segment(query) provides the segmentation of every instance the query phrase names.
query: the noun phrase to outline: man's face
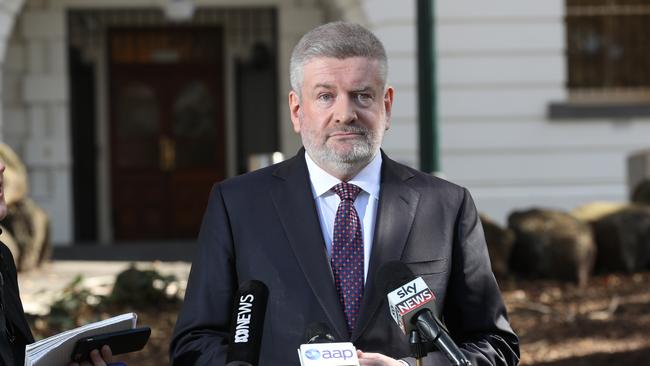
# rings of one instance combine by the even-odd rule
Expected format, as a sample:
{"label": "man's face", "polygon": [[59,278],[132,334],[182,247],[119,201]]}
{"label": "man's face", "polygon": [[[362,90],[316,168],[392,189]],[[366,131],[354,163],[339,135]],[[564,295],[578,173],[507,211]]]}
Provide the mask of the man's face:
{"label": "man's face", "polygon": [[0,162],[0,220],[4,219],[5,215],[6,217],[7,209],[4,194],[4,185],[3,174],[5,169],[5,165],[1,160]]}
{"label": "man's face", "polygon": [[303,82],[300,97],[293,90],[289,95],[292,122],[294,130],[301,135],[303,144],[312,159],[324,169],[334,175],[342,171],[357,172],[370,162],[378,151],[388,126],[393,99],[393,88],[384,88],[384,83],[380,76],[379,61],[360,57],[352,57],[347,59],[325,58],[315,58],[307,62],[303,67]]}

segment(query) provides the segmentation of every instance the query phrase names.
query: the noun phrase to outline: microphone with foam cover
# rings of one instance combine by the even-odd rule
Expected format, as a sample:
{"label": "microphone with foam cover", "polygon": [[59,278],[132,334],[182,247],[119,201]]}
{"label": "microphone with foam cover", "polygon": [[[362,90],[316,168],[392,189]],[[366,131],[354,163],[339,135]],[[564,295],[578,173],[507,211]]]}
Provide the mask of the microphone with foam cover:
{"label": "microphone with foam cover", "polygon": [[409,268],[403,263],[399,261],[392,261],[386,263],[379,268],[377,275],[377,284],[382,292],[387,294],[391,316],[392,316],[404,334],[408,335],[412,330],[416,328],[413,317],[421,311],[426,309],[435,314],[436,310],[434,293],[430,290],[422,278],[418,277],[416,278]]}
{"label": "microphone with foam cover", "polygon": [[241,284],[235,296],[231,324],[230,342],[226,360],[226,366],[258,366],[266,310],[269,292],[267,286],[260,281],[252,280]]}
{"label": "microphone with foam cover", "polygon": [[316,322],[318,323],[313,323],[308,326],[305,332],[305,341],[307,344],[320,343],[332,343],[336,342],[335,337],[331,334],[331,330],[329,326],[322,322]]}
{"label": "microphone with foam cover", "polygon": [[408,335],[415,330],[425,339],[433,342],[437,347],[450,361],[453,366],[471,366],[470,362],[462,353],[450,337],[441,321],[436,317],[435,296],[421,277],[416,277],[406,265],[399,261],[386,262],[379,270],[377,283],[387,296],[391,315],[404,334]]}
{"label": "microphone with foam cover", "polygon": [[359,366],[359,362],[357,356],[355,346],[350,342],[337,342],[328,325],[321,322],[312,323],[306,328],[305,335],[305,341],[298,350],[299,361],[301,366]]}

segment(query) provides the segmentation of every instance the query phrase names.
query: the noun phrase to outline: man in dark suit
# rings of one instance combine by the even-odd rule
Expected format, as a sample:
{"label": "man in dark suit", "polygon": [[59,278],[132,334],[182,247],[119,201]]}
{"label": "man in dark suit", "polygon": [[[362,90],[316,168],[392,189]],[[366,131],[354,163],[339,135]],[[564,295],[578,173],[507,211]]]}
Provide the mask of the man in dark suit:
{"label": "man in dark suit", "polygon": [[[253,279],[262,281],[270,288],[259,365],[299,365],[296,350],[304,340],[305,328],[318,321],[328,324],[338,341],[352,341],[358,349],[361,365],[414,365],[406,338],[390,317],[384,293],[376,287],[377,269],[392,259],[402,261],[434,291],[439,312],[455,341],[474,365],[515,365],[519,360],[518,340],[507,321],[506,310],[491,270],[481,224],[469,192],[461,187],[393,162],[379,148],[389,125],[394,90],[386,84],[387,64],[384,47],[372,33],[358,25],[339,22],[321,26],[305,34],[292,53],[289,104],[294,130],[301,135],[304,148],[285,162],[219,183],[212,190],[199,236],[199,251],[191,271],[183,308],[177,321],[170,352],[175,365],[223,365],[227,351],[233,298],[239,283]],[[449,362],[437,351],[425,358],[424,365],[444,365]]]}

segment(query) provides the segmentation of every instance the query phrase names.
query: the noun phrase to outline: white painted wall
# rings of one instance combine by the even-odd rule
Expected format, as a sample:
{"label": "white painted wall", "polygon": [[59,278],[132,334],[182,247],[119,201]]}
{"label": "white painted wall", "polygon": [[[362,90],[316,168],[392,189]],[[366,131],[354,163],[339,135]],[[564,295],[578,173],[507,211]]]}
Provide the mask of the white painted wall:
{"label": "white painted wall", "polygon": [[648,146],[650,142],[650,121],[635,119],[625,121],[604,119],[551,121],[546,117],[547,105],[553,101],[565,101],[567,97],[565,59],[564,0],[495,0],[488,2],[476,0],[435,0],[438,59],[437,69],[442,159],[442,169],[450,180],[468,187],[474,195],[479,209],[503,223],[510,211],[532,206],[551,207],[569,210],[578,205],[597,200],[626,201],[626,158],[631,152]]}
{"label": "white painted wall", "polygon": [[414,167],[418,167],[418,127],[417,88],[417,62],[416,9],[414,0],[403,1],[385,0],[365,0],[362,5],[369,29],[373,31],[384,44],[388,58],[389,69],[388,82],[396,89],[391,121],[391,127],[385,136],[383,148],[391,158]]}

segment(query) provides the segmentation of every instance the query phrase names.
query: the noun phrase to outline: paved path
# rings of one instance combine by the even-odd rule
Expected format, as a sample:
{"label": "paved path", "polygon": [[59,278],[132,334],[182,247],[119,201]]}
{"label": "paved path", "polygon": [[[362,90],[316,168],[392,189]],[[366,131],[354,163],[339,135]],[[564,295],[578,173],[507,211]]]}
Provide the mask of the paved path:
{"label": "paved path", "polygon": [[164,275],[174,274],[179,281],[178,284],[183,292],[184,291],[191,264],[187,262],[142,262],[120,261],[99,261],[55,260],[47,263],[38,269],[32,271],[19,273],[18,277],[22,300],[26,312],[34,314],[46,314],[49,310],[49,305],[56,300],[62,289],[72,281],[79,274],[83,276],[82,286],[87,288],[96,294],[108,294],[111,290],[116,275],[129,267],[134,262],[138,269],[154,269]]}

